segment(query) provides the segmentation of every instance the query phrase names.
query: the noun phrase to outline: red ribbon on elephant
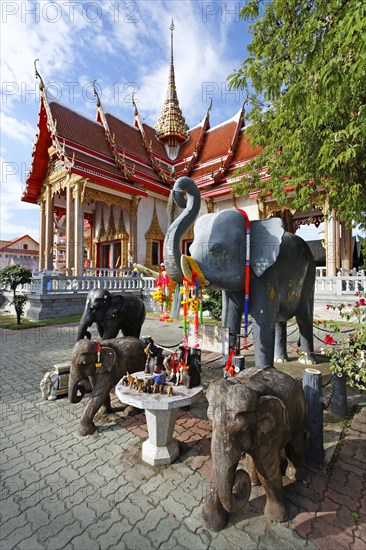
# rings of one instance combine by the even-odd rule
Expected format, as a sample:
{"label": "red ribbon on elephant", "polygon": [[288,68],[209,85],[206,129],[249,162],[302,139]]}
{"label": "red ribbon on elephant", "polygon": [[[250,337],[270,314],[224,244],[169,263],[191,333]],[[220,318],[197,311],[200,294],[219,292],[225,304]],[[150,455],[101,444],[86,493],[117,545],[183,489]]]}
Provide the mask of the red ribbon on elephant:
{"label": "red ribbon on elephant", "polygon": [[98,341],[94,341],[96,345],[97,361],[95,364],[96,368],[101,368],[102,366],[102,364],[100,360],[100,355],[102,350],[102,346]]}

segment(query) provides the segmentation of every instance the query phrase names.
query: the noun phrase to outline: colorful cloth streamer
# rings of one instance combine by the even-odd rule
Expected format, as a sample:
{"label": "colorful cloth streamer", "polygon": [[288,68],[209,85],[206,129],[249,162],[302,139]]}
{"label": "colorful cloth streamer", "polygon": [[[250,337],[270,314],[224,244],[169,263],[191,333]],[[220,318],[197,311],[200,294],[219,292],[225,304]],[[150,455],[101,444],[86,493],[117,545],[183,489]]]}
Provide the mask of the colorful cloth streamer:
{"label": "colorful cloth streamer", "polygon": [[250,222],[247,214],[244,210],[236,209],[244,216],[246,228],[246,253],[245,276],[245,287],[244,310],[244,347],[246,350],[248,346],[247,342],[248,336],[248,329],[249,323],[248,319],[249,315],[249,300],[250,278]]}

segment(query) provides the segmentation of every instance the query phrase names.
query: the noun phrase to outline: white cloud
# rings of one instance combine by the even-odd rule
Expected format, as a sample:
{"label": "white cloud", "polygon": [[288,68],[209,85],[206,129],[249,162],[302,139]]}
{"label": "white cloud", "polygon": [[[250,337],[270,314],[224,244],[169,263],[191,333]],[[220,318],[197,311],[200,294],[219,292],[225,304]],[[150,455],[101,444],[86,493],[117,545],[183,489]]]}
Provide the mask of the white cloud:
{"label": "white cloud", "polygon": [[27,121],[21,121],[4,113],[1,116],[1,131],[5,134],[14,139],[16,139],[23,143],[29,144],[31,146],[34,141],[35,137],[35,128]]}
{"label": "white cloud", "polygon": [[3,158],[0,159],[1,179],[1,201],[0,205],[1,227],[0,235],[2,239],[11,239],[27,233],[37,240],[39,239],[38,228],[38,224],[39,206],[28,203],[21,202],[21,197],[24,190],[24,184],[20,183],[25,180],[25,164],[7,161]]}

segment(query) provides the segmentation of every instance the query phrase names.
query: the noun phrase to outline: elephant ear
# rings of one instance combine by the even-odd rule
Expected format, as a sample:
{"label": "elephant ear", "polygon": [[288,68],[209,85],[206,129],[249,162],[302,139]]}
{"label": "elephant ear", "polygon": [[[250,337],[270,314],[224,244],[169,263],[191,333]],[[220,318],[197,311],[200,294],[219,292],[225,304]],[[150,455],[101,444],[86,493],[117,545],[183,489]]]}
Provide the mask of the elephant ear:
{"label": "elephant ear", "polygon": [[271,446],[275,441],[279,439],[284,441],[290,428],[288,413],[287,408],[282,400],[273,396],[264,396],[259,398],[257,408],[257,416],[255,437],[257,446],[267,445]]}
{"label": "elephant ear", "polygon": [[103,346],[100,355],[101,363],[101,367],[98,368],[97,371],[105,373],[106,372],[111,372],[117,363],[117,356],[115,350],[108,346]]}
{"label": "elephant ear", "polygon": [[106,320],[115,319],[113,318],[119,317],[122,313],[126,306],[124,297],[119,295],[120,296],[112,296],[109,306],[106,312],[105,319]]}
{"label": "elephant ear", "polygon": [[283,222],[280,218],[272,218],[265,220],[259,220],[251,222],[250,243],[250,264],[256,276],[260,277],[268,268],[274,264],[278,256],[284,232],[285,232]]}

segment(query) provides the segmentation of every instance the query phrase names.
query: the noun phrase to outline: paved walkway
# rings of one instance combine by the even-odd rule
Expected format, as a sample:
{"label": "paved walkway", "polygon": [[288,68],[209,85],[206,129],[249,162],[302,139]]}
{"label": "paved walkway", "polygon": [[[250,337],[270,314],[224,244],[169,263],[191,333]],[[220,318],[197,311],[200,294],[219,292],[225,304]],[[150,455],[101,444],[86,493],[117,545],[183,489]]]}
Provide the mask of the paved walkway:
{"label": "paved walkway", "polygon": [[[353,392],[349,398],[350,406],[358,404],[356,412],[346,426],[339,443],[341,427],[345,425],[326,411],[324,430],[327,449],[327,463],[323,471],[310,471],[308,487],[286,481],[286,498],[289,504],[291,521],[282,524],[270,523],[263,515],[264,498],[262,488],[254,488],[248,505],[242,513],[231,516],[227,527],[219,533],[213,533],[202,527],[199,516],[210,473],[210,426],[207,420],[205,400],[188,411],[181,412],[177,422],[175,436],[180,444],[180,457],[171,466],[153,467],[141,462],[141,445],[147,434],[144,413],[131,417],[122,412],[95,419],[99,429],[94,435],[82,438],[75,432],[85,404],[71,405],[66,398],[51,402],[41,400],[39,386],[42,375],[56,363],[69,360],[76,335],[76,326],[48,327],[16,332],[3,331],[1,335],[1,460],[2,472],[0,544],[2,549],[75,549],[79,550],[106,549],[137,550],[198,549],[229,550],[239,549],[288,550],[293,549],[362,550],[366,548],[365,520],[365,461],[366,409],[361,407],[363,396]],[[144,327],[144,334],[153,336],[162,346],[177,346],[182,333],[178,324],[171,325],[148,320]],[[222,376],[221,361],[214,361],[204,368],[204,384]],[[285,369],[298,375],[303,369],[293,360]],[[321,369],[326,379],[326,365],[318,365]]]}

